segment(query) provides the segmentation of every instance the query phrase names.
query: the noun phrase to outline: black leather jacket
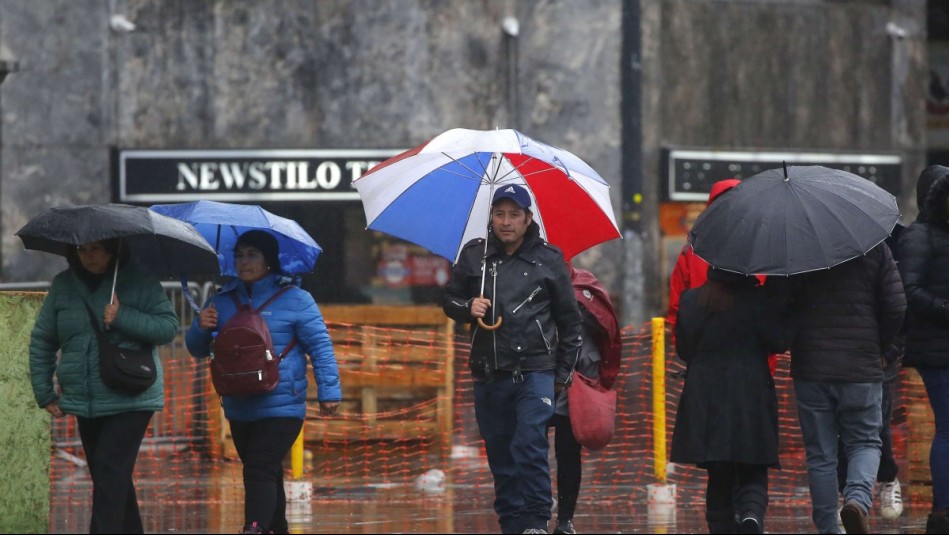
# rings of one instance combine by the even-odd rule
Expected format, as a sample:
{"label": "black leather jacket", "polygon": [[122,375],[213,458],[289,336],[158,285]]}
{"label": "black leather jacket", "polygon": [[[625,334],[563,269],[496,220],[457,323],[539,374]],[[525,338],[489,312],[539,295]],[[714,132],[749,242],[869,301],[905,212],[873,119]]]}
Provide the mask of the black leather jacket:
{"label": "black leather jacket", "polygon": [[504,318],[501,327],[492,332],[480,328],[470,314],[470,301],[480,295],[482,277],[481,268],[485,245],[483,239],[476,239],[466,244],[453,268],[450,280],[447,285],[443,307],[447,315],[457,321],[469,323],[472,330],[472,344],[469,364],[474,380],[483,382],[498,371],[511,373],[546,370],[556,370],[555,381],[570,384],[581,346],[582,321],[565,261],[560,250],[540,239],[537,224],[532,223],[520,248],[512,256],[507,256],[498,240],[491,234],[488,241],[484,295],[492,304],[484,321],[492,325],[499,316]]}

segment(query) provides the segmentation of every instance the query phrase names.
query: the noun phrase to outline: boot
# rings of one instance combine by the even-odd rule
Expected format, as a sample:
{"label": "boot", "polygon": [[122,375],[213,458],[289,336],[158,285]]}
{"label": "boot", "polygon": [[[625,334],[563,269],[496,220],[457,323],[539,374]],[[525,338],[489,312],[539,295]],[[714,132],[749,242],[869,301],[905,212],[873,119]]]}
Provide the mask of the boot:
{"label": "boot", "polygon": [[242,529],[241,533],[246,534],[263,534],[264,532],[262,527],[256,522],[251,522],[253,523],[246,524]]}
{"label": "boot", "polygon": [[707,510],[706,514],[706,518],[710,534],[733,534],[739,532],[739,526],[736,520],[734,511],[731,509],[720,509],[718,510]]}
{"label": "boot", "polygon": [[930,534],[949,534],[949,510],[945,509],[939,509],[929,514],[927,520],[925,533]]}

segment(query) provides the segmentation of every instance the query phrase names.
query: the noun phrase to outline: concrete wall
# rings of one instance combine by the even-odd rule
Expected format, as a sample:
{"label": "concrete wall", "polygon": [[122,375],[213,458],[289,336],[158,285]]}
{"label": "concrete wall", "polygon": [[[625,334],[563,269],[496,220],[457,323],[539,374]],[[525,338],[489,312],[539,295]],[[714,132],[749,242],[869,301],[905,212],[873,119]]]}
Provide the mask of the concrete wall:
{"label": "concrete wall", "polygon": [[[512,1],[352,0],[329,1],[173,0],[49,1],[13,0],[0,4],[0,50],[20,62],[20,70],[2,85],[3,139],[1,197],[3,278],[8,281],[48,279],[66,264],[39,253],[25,252],[12,234],[32,216],[51,205],[109,201],[109,147],[116,145],[140,148],[393,148],[414,146],[451,127],[483,129],[518,126],[533,137],[574,151],[614,184],[619,182],[618,56],[620,0],[516,2]],[[520,35],[514,40],[502,33],[501,20],[509,15],[520,21]],[[110,18],[120,14],[136,25],[128,33],[110,28]],[[615,279],[615,267],[604,261],[604,278]],[[509,63],[515,40],[519,55],[515,70]],[[581,266],[597,260],[602,253],[594,252]],[[509,76],[516,78],[517,92],[510,91]],[[515,106],[521,124],[512,124]]]}
{"label": "concrete wall", "polygon": [[[622,304],[625,323],[640,323],[660,310],[666,273],[660,273],[658,235],[659,154],[663,145],[901,152],[905,162],[903,210],[912,214],[912,187],[924,155],[925,0],[639,0],[642,46],[635,65],[621,65],[623,0],[321,0],[48,0],[10,0],[0,3],[0,58],[17,60],[20,68],[0,86],[3,143],[0,158],[0,262],[3,281],[46,280],[66,264],[41,253],[25,252],[13,233],[32,216],[51,205],[108,201],[109,147],[166,148],[395,148],[415,145],[449,128],[517,127],[536,138],[574,151],[611,182],[618,218],[621,195],[621,71],[628,68],[640,69],[644,226],[630,240],[607,243],[579,256],[576,263],[595,270]],[[507,16],[518,18],[518,38],[506,37],[500,22]],[[131,32],[109,24],[118,14],[136,25]],[[901,40],[886,30],[889,22],[906,30]]]}
{"label": "concrete wall", "polygon": [[[641,0],[643,173],[647,177],[644,212],[646,221],[656,221],[658,214],[660,151],[666,145],[801,150],[805,149],[900,153],[904,162],[903,191],[898,200],[907,221],[915,215],[913,187],[925,161],[926,6],[924,0],[873,1],[761,0]],[[668,274],[657,272],[657,263],[645,263],[642,283],[643,307],[627,300],[626,310],[653,310],[667,290],[664,283]],[[644,251],[657,251],[658,229],[654,226],[643,231]],[[905,38],[897,38],[886,28],[891,22],[906,32]]]}
{"label": "concrete wall", "polygon": [[12,293],[0,292],[0,332],[4,333],[0,346],[0,419],[3,423],[0,427],[0,491],[0,533],[48,533],[50,478],[50,416],[46,411],[37,407],[32,391],[29,373],[28,346],[35,319],[46,293]]}

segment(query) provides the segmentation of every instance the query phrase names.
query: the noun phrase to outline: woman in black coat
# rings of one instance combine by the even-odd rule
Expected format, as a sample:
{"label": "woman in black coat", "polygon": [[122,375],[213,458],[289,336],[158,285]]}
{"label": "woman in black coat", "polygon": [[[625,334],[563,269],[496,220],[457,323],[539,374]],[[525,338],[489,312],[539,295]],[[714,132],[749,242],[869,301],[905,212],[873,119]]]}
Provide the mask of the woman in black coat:
{"label": "woman in black coat", "polygon": [[[676,346],[678,354],[688,365],[684,388],[678,407],[670,457],[671,462],[697,465],[708,470],[706,514],[710,533],[761,533],[767,504],[768,467],[778,467],[778,426],[775,387],[768,365],[768,354],[785,352],[789,343],[784,323],[779,320],[777,300],[770,300],[755,278],[709,268],[708,281],[704,286],[686,291],[681,299],[676,328]],[[736,514],[741,524],[736,526]]]}
{"label": "woman in black coat", "polygon": [[932,482],[932,510],[927,522],[926,533],[949,533],[949,168],[939,165],[927,167],[921,174],[917,183],[917,199],[919,214],[915,221],[901,233],[898,248],[900,255],[899,267],[907,297],[906,340],[904,367],[915,367],[923,380],[935,419],[935,433],[930,453],[930,466]]}

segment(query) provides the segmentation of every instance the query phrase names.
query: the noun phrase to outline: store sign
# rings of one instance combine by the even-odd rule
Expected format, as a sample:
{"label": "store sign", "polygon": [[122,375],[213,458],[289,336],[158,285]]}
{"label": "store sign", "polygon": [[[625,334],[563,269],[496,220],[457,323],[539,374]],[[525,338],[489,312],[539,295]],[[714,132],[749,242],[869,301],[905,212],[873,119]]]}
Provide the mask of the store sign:
{"label": "store sign", "polygon": [[123,150],[116,151],[114,170],[118,202],[138,203],[185,202],[201,199],[223,201],[347,201],[360,199],[351,183],[378,163],[401,152],[397,150]]}
{"label": "store sign", "polygon": [[664,189],[664,201],[706,202],[711,186],[717,181],[729,178],[744,179],[770,169],[781,168],[784,162],[789,166],[802,166],[817,165],[844,170],[870,180],[891,193],[897,194],[901,188],[901,156],[889,154],[861,154],[829,152],[796,152],[722,151],[703,149],[663,149],[663,169],[666,179]]}

